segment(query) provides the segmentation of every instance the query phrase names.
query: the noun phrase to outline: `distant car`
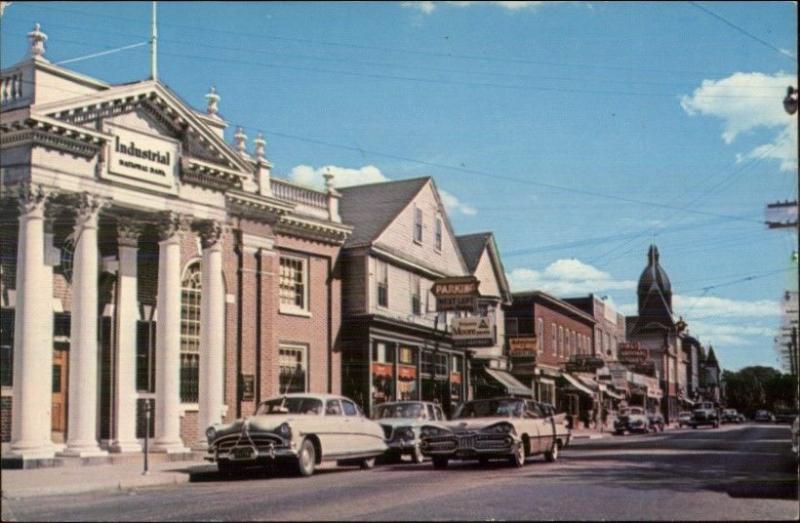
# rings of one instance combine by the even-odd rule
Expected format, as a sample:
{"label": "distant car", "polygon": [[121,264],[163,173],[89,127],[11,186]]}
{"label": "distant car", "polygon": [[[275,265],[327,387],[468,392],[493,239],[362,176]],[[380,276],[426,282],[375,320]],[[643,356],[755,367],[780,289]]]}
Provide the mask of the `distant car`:
{"label": "distant car", "polygon": [[568,445],[571,435],[565,424],[565,414],[555,414],[548,405],[530,400],[503,397],[493,399],[468,401],[461,405],[451,421],[425,424],[421,429],[423,454],[431,459],[435,468],[446,468],[450,459],[475,460],[484,463],[492,459],[508,459],[512,466],[523,467],[528,456],[543,454],[547,462],[557,461],[560,450]]}
{"label": "distant car", "polygon": [[794,421],[792,425],[792,450],[794,454],[796,460],[800,459],[800,416],[796,416]]}
{"label": "distant car", "polygon": [[447,421],[440,406],[431,402],[411,401],[402,401],[379,404],[374,410],[375,414],[373,417],[382,427],[388,447],[385,457],[388,462],[399,462],[404,455],[409,455],[414,463],[423,463],[424,457],[420,445],[420,431],[422,426],[430,422]]}
{"label": "distant car", "polygon": [[761,409],[763,410],[759,410],[755,413],[754,420],[756,422],[764,422],[771,423],[775,421],[775,416],[770,411]]}
{"label": "distant car", "polygon": [[642,407],[629,407],[621,410],[614,423],[614,431],[616,435],[624,435],[625,432],[632,432],[647,433],[650,429],[650,420]]}
{"label": "distant car", "polygon": [[722,423],[740,423],[743,417],[740,415],[736,409],[724,409],[722,413],[721,420]]}
{"label": "distant car", "polygon": [[277,461],[285,461],[292,465],[299,476],[311,476],[319,463],[332,460],[341,465],[358,465],[366,469],[374,467],[376,457],[382,455],[387,449],[384,439],[384,432],[379,424],[366,418],[354,402],[346,397],[329,394],[310,394],[294,393],[271,398],[259,404],[254,415],[231,423],[214,425],[205,430],[208,441],[208,453],[204,459],[217,463],[219,472],[225,475],[236,475],[249,466],[270,465]]}
{"label": "distant car", "polygon": [[779,409],[774,415],[776,423],[784,423],[791,424],[797,416],[798,412],[792,409]]}
{"label": "distant car", "polygon": [[658,412],[648,412],[649,429],[653,432],[663,432],[665,427],[665,423],[664,418],[662,414]]}
{"label": "distant car", "polygon": [[700,402],[695,405],[692,414],[690,425],[694,430],[699,426],[710,425],[714,428],[718,428],[720,424],[719,414],[717,409],[713,402]]}
{"label": "distant car", "polygon": [[683,411],[679,413],[678,419],[678,423],[679,427],[689,426],[691,425],[692,413],[688,411]]}

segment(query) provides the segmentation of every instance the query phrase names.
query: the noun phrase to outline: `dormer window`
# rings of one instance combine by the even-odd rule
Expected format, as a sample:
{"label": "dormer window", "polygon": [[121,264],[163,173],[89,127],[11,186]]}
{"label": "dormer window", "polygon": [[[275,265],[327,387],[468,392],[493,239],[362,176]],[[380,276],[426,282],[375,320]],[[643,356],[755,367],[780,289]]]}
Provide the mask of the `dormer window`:
{"label": "dormer window", "polygon": [[422,209],[418,207],[415,207],[414,230],[414,241],[421,244],[423,237],[423,220]]}

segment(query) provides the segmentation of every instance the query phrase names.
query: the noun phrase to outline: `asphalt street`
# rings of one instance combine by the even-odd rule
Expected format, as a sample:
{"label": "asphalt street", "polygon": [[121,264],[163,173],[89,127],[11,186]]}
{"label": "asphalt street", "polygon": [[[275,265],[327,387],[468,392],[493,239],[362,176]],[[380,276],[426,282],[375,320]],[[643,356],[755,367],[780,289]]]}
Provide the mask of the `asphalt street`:
{"label": "asphalt street", "polygon": [[208,467],[195,468],[190,483],[181,486],[125,492],[13,500],[4,500],[4,515],[20,520],[66,521],[231,520],[482,520],[487,519],[524,520],[773,520],[798,518],[798,469],[790,452],[790,426],[746,424],[709,428],[673,430],[658,434],[613,437],[578,441],[563,452],[558,462],[550,465],[540,457],[530,457],[526,466],[517,470],[500,461],[481,468],[478,464],[454,462],[445,470],[434,470],[430,463],[381,466],[367,472],[354,468],[325,468],[310,478],[296,478],[283,473],[272,476],[258,470],[238,480],[224,480]]}

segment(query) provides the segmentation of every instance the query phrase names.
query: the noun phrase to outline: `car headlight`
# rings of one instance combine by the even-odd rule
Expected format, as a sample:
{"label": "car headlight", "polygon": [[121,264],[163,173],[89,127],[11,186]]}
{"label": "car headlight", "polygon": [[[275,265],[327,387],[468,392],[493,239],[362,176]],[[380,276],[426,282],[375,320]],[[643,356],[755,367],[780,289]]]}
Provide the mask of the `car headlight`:
{"label": "car headlight", "polygon": [[499,423],[486,428],[481,431],[485,433],[502,434],[509,434],[515,432],[514,428],[511,424],[507,423]]}
{"label": "car headlight", "polygon": [[207,438],[209,442],[212,442],[216,437],[216,431],[214,427],[209,427],[206,431],[205,433]]}
{"label": "car headlight", "polygon": [[280,435],[285,438],[290,438],[291,434],[291,429],[288,423],[284,422],[277,428],[276,432]]}

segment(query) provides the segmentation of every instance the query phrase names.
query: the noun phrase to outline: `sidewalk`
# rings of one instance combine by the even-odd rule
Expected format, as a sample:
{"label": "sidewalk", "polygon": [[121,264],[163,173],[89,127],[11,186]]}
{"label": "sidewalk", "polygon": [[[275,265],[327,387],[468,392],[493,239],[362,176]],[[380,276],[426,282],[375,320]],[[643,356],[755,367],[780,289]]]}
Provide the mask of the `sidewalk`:
{"label": "sidewalk", "polygon": [[607,431],[601,432],[596,429],[591,429],[582,428],[578,429],[571,430],[572,435],[572,439],[576,440],[579,439],[597,439],[607,437],[611,434],[611,431],[605,430]]}
{"label": "sidewalk", "polygon": [[19,470],[2,470],[2,498],[22,498],[82,493],[100,491],[113,491],[147,487],[183,484],[189,482],[190,474],[194,474],[216,470],[216,466],[202,461],[167,461],[151,464],[147,475],[142,474],[142,463],[132,461],[110,465],[105,465]]}

